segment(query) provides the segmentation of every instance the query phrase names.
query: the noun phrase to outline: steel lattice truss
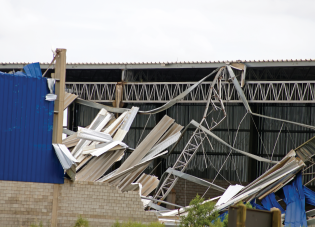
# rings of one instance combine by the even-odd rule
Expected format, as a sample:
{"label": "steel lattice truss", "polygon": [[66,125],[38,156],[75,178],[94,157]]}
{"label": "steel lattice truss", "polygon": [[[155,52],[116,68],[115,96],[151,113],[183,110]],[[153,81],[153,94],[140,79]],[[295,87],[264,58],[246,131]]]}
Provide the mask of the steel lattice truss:
{"label": "steel lattice truss", "polygon": [[[246,81],[243,91],[249,103],[313,103],[315,100],[315,81]],[[172,99],[194,84],[194,82],[162,82],[150,83],[130,82],[128,83],[124,83],[123,90],[123,102],[128,103],[165,103]],[[112,82],[106,83],[84,82],[80,83],[76,82],[66,82],[66,88],[67,92],[73,93],[79,96],[80,98],[97,102],[112,102],[115,98],[115,93],[116,83]],[[221,97],[223,102],[236,103],[241,103],[238,93],[233,84],[227,81],[223,81],[216,85],[215,88]],[[209,96],[209,90],[211,82],[205,82],[201,84],[182,100],[178,103],[206,103]],[[214,102],[219,101],[214,99]]]}
{"label": "steel lattice truss", "polygon": [[[174,169],[181,172],[185,172],[184,171],[198,150],[205,138],[206,137],[203,131],[198,128],[194,131],[194,133],[193,134],[180,155],[174,165],[173,168]],[[164,181],[156,193],[154,197],[156,199],[160,200],[164,200],[176,183],[178,181],[178,177],[170,173],[169,172]]]}

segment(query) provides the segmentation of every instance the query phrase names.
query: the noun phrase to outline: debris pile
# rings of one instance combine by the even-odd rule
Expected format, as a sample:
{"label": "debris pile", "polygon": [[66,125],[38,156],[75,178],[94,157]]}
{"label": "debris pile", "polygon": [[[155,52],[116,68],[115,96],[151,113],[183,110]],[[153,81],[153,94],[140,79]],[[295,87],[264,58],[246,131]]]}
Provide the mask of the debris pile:
{"label": "debris pile", "polygon": [[[315,218],[310,220],[306,223],[306,216],[315,215],[315,211],[307,214],[305,210],[305,202],[315,205],[315,193],[302,185],[301,172],[312,163],[312,158],[315,153],[314,138],[306,142],[294,150],[292,150],[280,161],[269,159],[237,149],[220,138],[211,131],[221,123],[226,117],[225,107],[221,99],[221,94],[218,89],[221,85],[221,80],[230,80],[234,85],[235,89],[243,103],[247,112],[242,120],[247,114],[308,128],[315,130],[315,126],[311,126],[258,114],[252,112],[242,88],[245,84],[245,77],[246,65],[238,64],[234,65],[227,65],[216,70],[161,107],[148,111],[139,111],[138,106],[130,109],[116,108],[90,102],[86,100],[77,100],[77,103],[101,109],[90,125],[85,128],[79,128],[77,132],[72,132],[68,130],[64,130],[69,136],[63,140],[63,144],[54,144],[55,151],[68,176],[74,181],[87,181],[106,182],[118,188],[123,192],[139,190],[145,209],[150,210],[155,210],[161,222],[170,225],[178,225],[179,217],[186,214],[184,207],[164,201],[180,177],[204,186],[223,192],[220,196],[209,201],[216,201],[216,209],[223,213],[232,205],[249,202],[258,209],[268,210],[273,207],[279,208],[283,214],[285,225],[298,226],[305,226],[311,223],[315,223]],[[212,183],[184,173],[187,166],[194,156],[199,148],[203,146],[203,141],[210,141],[209,137],[229,148],[230,152],[227,159],[232,152],[236,152],[258,161],[268,163],[267,171],[247,186],[233,185],[226,189]],[[209,89],[209,94],[203,117],[200,123],[192,120],[182,133],[183,126],[176,124],[175,120],[165,115],[160,121],[140,143],[133,149],[123,142],[137,114],[155,114],[167,109],[183,98],[212,74],[216,74]],[[194,126],[195,130],[172,168],[167,169],[161,178],[143,173],[152,161],[169,153],[167,149],[173,144],[177,144],[189,125]],[[207,118],[212,111],[218,111],[222,113],[222,118],[208,123]],[[112,168],[116,162],[120,161],[127,151],[131,154],[119,167]],[[177,210],[168,210],[160,204],[166,204],[181,208]],[[233,70],[241,71],[241,86]],[[285,210],[278,202],[276,196],[284,201],[287,205]],[[216,100],[220,107],[215,105],[212,99]],[[288,215],[294,211],[297,216]],[[116,119],[113,113],[120,114]],[[219,175],[221,169],[217,170]]]}
{"label": "debris pile", "polygon": [[[57,155],[68,176],[74,181],[88,181],[107,182],[112,185],[116,186],[122,191],[128,191],[139,190],[139,185],[141,185],[141,195],[146,196],[150,194],[157,186],[160,183],[157,177],[142,173],[154,159],[168,153],[167,148],[176,142],[181,135],[182,126],[176,123],[175,120],[165,115],[161,120],[135,149],[131,148],[123,142],[139,109],[138,107],[134,107],[129,110],[124,112],[116,119],[114,115],[102,108],[95,118],[88,127],[84,128],[79,127],[78,131],[63,140],[63,144],[53,144]],[[121,160],[127,151],[130,153],[129,157],[122,163],[120,167],[112,171],[110,171],[114,163]]]}

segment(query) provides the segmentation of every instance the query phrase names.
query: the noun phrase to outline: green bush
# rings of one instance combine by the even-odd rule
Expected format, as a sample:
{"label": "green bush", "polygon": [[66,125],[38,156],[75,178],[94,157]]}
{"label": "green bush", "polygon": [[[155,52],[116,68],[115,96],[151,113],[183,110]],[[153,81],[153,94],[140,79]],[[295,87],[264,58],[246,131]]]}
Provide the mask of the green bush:
{"label": "green bush", "polygon": [[114,227],[163,227],[164,225],[157,222],[150,223],[149,225],[145,224],[143,224],[140,222],[133,222],[131,221],[120,223],[117,221],[111,226]]}
{"label": "green bush", "polygon": [[198,195],[190,202],[190,208],[185,209],[187,210],[185,211],[189,213],[185,216],[181,216],[180,226],[183,227],[202,227],[206,226],[213,227],[227,227],[228,217],[228,215],[226,215],[224,221],[223,219],[223,223],[219,217],[219,213],[215,208],[215,203],[213,202],[209,202],[203,203],[204,201],[205,200]]}
{"label": "green bush", "polygon": [[77,220],[74,226],[75,227],[89,227],[89,222],[88,220],[84,218],[80,215]]}
{"label": "green bush", "polygon": [[31,224],[31,226],[29,227],[43,227],[43,223],[40,221],[38,225],[37,223]]}

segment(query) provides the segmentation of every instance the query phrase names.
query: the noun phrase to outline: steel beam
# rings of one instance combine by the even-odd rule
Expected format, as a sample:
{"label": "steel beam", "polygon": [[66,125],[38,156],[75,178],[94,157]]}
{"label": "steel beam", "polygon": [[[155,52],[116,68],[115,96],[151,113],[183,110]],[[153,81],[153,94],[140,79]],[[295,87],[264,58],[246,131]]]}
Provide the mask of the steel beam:
{"label": "steel beam", "polygon": [[[315,81],[246,81],[243,90],[244,96],[249,103],[315,103]],[[124,83],[123,96],[122,102],[127,103],[166,103],[173,99],[190,87],[194,85],[197,82],[160,82],[150,83],[131,82],[127,83]],[[116,83],[86,82],[66,82],[66,91],[78,95],[79,98],[96,102],[112,103],[115,99],[115,95]],[[206,81],[200,84],[186,96],[182,99],[177,102],[179,103],[207,103],[211,82]],[[234,84],[227,81],[220,81],[220,87],[215,87],[221,95],[222,102],[237,103],[242,103],[242,99],[240,97]],[[218,102],[218,99],[213,99],[212,102]],[[212,91],[212,96],[215,97],[215,95]]]}
{"label": "steel beam", "polygon": [[227,190],[219,186],[207,181],[196,177],[179,171],[175,170],[171,168],[168,168],[166,171],[166,172],[174,175],[181,178],[192,182],[206,187],[212,187],[212,188],[222,192],[226,192],[224,191]]}

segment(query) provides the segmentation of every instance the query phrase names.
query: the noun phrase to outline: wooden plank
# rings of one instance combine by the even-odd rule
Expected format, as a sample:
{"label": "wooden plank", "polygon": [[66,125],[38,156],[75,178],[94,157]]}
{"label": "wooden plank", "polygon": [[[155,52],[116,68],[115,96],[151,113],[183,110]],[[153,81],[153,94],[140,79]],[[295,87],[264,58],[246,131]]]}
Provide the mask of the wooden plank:
{"label": "wooden plank", "polygon": [[51,227],[57,227],[58,213],[58,202],[59,190],[59,186],[60,188],[59,184],[54,184],[53,187],[53,197],[52,212],[51,223]]}
{"label": "wooden plank", "polygon": [[53,131],[53,135],[52,142],[55,143],[61,144],[62,142],[63,119],[64,101],[65,86],[66,70],[66,49],[56,49],[57,57],[56,55],[55,74],[54,76],[56,80],[55,85],[55,94],[57,95],[57,99],[55,100],[54,107],[54,112]]}

